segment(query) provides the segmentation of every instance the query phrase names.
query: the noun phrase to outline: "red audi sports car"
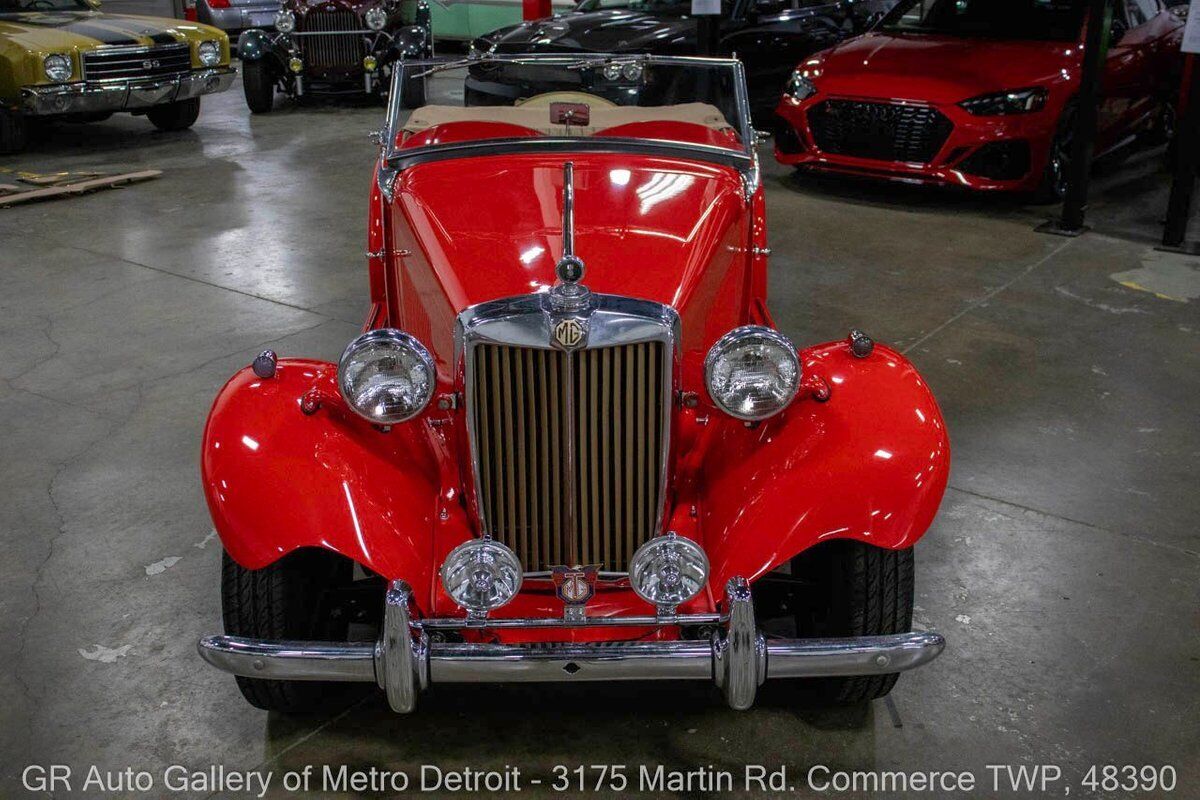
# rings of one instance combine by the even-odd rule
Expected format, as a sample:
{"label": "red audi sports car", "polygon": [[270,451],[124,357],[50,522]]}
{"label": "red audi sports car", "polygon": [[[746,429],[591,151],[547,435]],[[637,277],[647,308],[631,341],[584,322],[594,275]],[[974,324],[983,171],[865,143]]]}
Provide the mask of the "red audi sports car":
{"label": "red audi sports car", "polygon": [[[973,189],[1035,192],[1048,201],[1061,197],[1065,191],[1082,65],[1082,47],[1087,12],[1085,0],[902,0],[873,30],[814,56],[797,67],[777,108],[776,157],[780,162],[807,168],[914,182],[960,185]],[[1159,0],[1117,0],[1104,71],[1097,155],[1109,152],[1140,136],[1164,141],[1172,131],[1183,21]]]}

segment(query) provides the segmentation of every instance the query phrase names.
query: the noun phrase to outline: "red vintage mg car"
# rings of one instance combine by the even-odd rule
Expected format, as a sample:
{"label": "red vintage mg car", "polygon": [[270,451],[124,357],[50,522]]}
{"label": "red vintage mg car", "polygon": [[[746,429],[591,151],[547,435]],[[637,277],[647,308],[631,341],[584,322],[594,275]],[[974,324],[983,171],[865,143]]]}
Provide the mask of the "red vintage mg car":
{"label": "red vintage mg car", "polygon": [[[793,679],[803,694],[853,702],[883,696],[901,672],[931,661],[945,646],[938,633],[912,631],[913,547],[933,520],[947,481],[950,446],[930,388],[905,358],[857,331],[835,341],[799,348],[775,328],[768,310],[766,216],[742,67],[731,59],[570,55],[497,58],[503,81],[536,88],[507,106],[423,106],[404,118],[395,86],[370,199],[368,264],[372,305],[363,330],[335,363],[263,353],[220,390],[204,432],[202,470],[207,502],[226,552],[221,585],[225,632],[198,643],[205,661],[236,676],[245,698],[260,708],[300,712],[357,685],[382,687],[394,711],[410,712],[423,688],[440,683],[568,682],[681,679],[713,681],[734,709],[748,709],[765,679]],[[601,88],[636,74],[640,87],[623,106]]]}

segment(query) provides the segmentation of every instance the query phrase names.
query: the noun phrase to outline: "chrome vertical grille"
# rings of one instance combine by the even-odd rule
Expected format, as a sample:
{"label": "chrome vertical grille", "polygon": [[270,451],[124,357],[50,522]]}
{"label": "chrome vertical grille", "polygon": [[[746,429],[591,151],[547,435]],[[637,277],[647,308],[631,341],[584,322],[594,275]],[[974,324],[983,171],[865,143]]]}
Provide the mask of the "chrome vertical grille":
{"label": "chrome vertical grille", "polygon": [[636,547],[655,534],[662,502],[661,485],[666,436],[663,407],[669,402],[668,348],[659,340],[567,352],[496,344],[479,344],[473,353],[473,394],[470,399],[474,430],[480,506],[485,532],[514,549],[527,570],[542,570],[558,564],[598,564],[609,570],[625,570]]}
{"label": "chrome vertical grille", "polygon": [[302,59],[310,66],[319,68],[342,67],[353,67],[359,65],[366,54],[364,39],[362,33],[346,33],[359,30],[363,27],[357,15],[350,11],[311,11],[304,15],[300,24],[300,32],[313,35],[298,36]]}

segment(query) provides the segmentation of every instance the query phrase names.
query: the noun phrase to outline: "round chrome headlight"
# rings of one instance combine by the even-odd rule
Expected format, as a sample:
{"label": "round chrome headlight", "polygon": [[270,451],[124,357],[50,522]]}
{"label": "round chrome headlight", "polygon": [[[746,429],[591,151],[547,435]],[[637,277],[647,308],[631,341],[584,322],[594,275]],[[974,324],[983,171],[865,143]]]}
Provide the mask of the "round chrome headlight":
{"label": "round chrome headlight", "polygon": [[67,81],[71,78],[72,72],[71,60],[68,56],[60,54],[51,54],[44,58],[43,65],[45,74],[48,79],[59,82]]}
{"label": "round chrome headlight", "polygon": [[296,26],[296,20],[294,14],[286,10],[281,10],[275,15],[274,24],[277,30],[285,34],[293,32]]}
{"label": "round chrome headlight", "polygon": [[673,533],[651,539],[638,548],[630,562],[629,573],[631,586],[639,597],[657,606],[677,606],[693,598],[703,589],[708,577],[709,563],[705,554],[698,544]]}
{"label": "round chrome headlight", "polygon": [[370,331],[358,337],[346,349],[338,363],[338,386],[343,397],[354,411],[371,422],[379,424],[393,424],[408,420],[420,413],[430,402],[436,386],[436,366],[431,354],[418,340],[404,332],[387,328]]}
{"label": "round chrome headlight", "polygon": [[620,79],[622,70],[621,64],[616,63],[610,63],[603,66],[602,73],[605,79],[613,81]]}
{"label": "round chrome headlight", "polygon": [[631,82],[638,81],[641,79],[643,70],[641,65],[637,63],[627,63],[622,69],[621,73],[625,80]]}
{"label": "round chrome headlight", "polygon": [[750,421],[760,421],[779,413],[789,405],[796,395],[800,384],[802,370],[795,348],[787,338],[772,329],[760,326],[745,326],[731,331],[715,343],[706,357],[705,373],[708,392],[717,406],[735,418]]}
{"label": "round chrome headlight", "polygon": [[207,66],[215,66],[220,63],[221,53],[221,49],[218,41],[202,41],[198,47],[198,58],[202,65]]}
{"label": "round chrome headlight", "polygon": [[365,13],[364,18],[366,25],[372,30],[378,31],[383,29],[387,25],[388,16],[387,12],[381,7],[373,7]]}
{"label": "round chrome headlight", "polygon": [[447,557],[441,569],[441,578],[445,591],[459,606],[471,611],[482,612],[501,607],[513,599],[519,590],[522,583],[523,573],[521,565],[515,553],[503,544],[490,539],[479,539],[465,542],[454,549]]}

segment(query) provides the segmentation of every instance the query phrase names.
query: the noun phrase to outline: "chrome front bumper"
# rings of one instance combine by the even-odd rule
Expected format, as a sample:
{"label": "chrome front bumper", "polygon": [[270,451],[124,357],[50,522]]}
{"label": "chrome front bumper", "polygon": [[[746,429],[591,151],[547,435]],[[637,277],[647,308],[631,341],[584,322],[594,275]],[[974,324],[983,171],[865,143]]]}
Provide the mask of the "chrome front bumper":
{"label": "chrome front bumper", "polygon": [[48,86],[23,87],[21,91],[23,112],[32,116],[44,116],[81,113],[98,113],[141,110],[168,103],[176,102],[226,90],[231,86],[236,72],[232,67],[219,67],[210,69],[202,69],[167,79],[141,80],[132,79],[109,82],[86,82]]}
{"label": "chrome front bumper", "polygon": [[[634,680],[713,680],[734,710],[751,708],[758,688],[766,678],[880,675],[910,670],[936,658],[946,646],[941,634],[913,633],[840,639],[767,639],[756,627],[750,589],[745,579],[735,578],[728,583],[721,615],[673,616],[671,624],[718,623],[711,640],[583,643],[552,646],[430,642],[427,629],[448,627],[446,620],[421,622],[410,617],[411,589],[402,581],[394,581],[387,593],[383,635],[375,644],[339,644],[304,642],[275,642],[220,635],[201,638],[197,649],[207,663],[235,675],[264,679],[375,682],[385,690],[392,709],[403,714],[413,710],[418,693],[432,683],[563,682]],[[557,627],[574,627],[570,622],[553,620]]]}

